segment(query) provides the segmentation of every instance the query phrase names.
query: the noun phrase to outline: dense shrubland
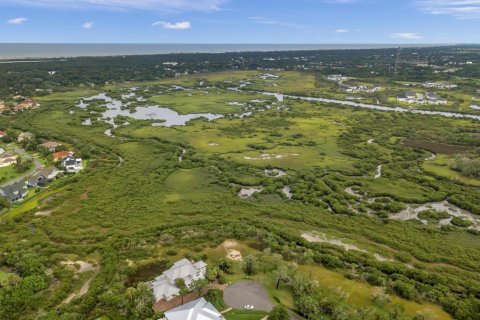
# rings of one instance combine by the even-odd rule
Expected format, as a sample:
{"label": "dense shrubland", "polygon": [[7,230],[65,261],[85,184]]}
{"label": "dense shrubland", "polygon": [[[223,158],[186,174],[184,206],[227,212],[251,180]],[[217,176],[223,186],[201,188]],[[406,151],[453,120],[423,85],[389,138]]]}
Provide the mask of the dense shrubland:
{"label": "dense shrubland", "polygon": [[[415,139],[437,144],[452,144],[472,148],[479,147],[475,129],[479,123],[415,115],[357,111],[316,103],[286,102],[290,109],[283,112],[271,110],[243,120],[230,118],[214,123],[199,121],[180,128],[154,128],[148,123],[129,119],[130,125],[115,129],[116,139],[102,134],[109,126],[99,121],[88,128],[79,124],[82,116],[68,115],[74,99],[46,99],[42,108],[14,117],[0,117],[2,129],[34,132],[38,138],[63,141],[89,161],[86,172],[52,186],[53,196],[31,208],[0,223],[0,271],[12,274],[0,289],[0,319],[95,319],[104,315],[114,319],[151,319],[151,296],[146,288],[132,279],[142,264],[159,263],[158,273],[176,258],[183,255],[193,259],[205,258],[227,238],[250,242],[257,252],[247,257],[242,271],[251,275],[265,271],[276,273],[279,287],[288,287],[294,294],[295,310],[312,319],[326,316],[332,319],[405,319],[400,309],[379,314],[377,309],[393,294],[412,301],[438,303],[457,320],[474,320],[480,312],[480,259],[477,234],[464,219],[452,219],[452,225],[440,229],[434,222],[446,218],[443,213],[432,210],[421,211],[419,217],[429,221],[428,226],[416,221],[394,221],[388,218],[412,205],[445,200],[480,216],[480,191],[476,187],[425,171],[421,165],[432,154],[425,148],[408,146],[404,142]],[[344,294],[320,287],[302,273],[290,274],[285,266],[323,266],[358,282],[381,287],[369,306],[361,310],[346,305]],[[316,230],[350,238],[368,247],[368,252],[345,250],[333,244],[309,242],[301,236],[302,232]],[[283,148],[295,148],[310,158],[290,159],[284,163],[247,162],[241,155],[282,152]],[[60,263],[68,259],[88,259],[95,262],[98,271],[77,274]],[[210,151],[203,146],[217,137],[240,143],[235,151]],[[242,186],[263,186],[263,191],[249,199],[240,199],[236,194]],[[68,303],[61,303],[91,277],[90,288],[86,294]],[[128,71],[116,80],[143,80],[157,78],[159,71],[150,71],[141,78],[130,78]],[[224,261],[217,261],[218,269],[214,277],[220,281],[222,272],[228,275],[231,267]],[[57,83],[64,86],[91,80],[88,71],[77,80]],[[287,175],[277,177],[266,175],[264,170],[283,169]],[[152,57],[146,60],[130,58],[146,68],[158,58]],[[100,83],[117,71],[101,71],[96,80]],[[258,55],[246,54],[254,66],[264,66],[270,62],[256,63]],[[369,250],[385,254],[389,259],[379,261]],[[290,187],[293,199],[289,200],[281,190],[286,186]],[[38,210],[52,211],[49,217],[34,216]],[[376,180],[373,173],[382,164],[382,176]],[[177,162],[183,148],[187,150],[182,162]],[[210,134],[200,142],[196,139],[204,133]],[[101,106],[94,105],[92,111],[99,113]],[[36,151],[33,143],[24,147]],[[429,319],[427,315],[418,315],[417,319]],[[24,79],[18,75],[8,81]],[[305,119],[319,123],[302,123]]]}

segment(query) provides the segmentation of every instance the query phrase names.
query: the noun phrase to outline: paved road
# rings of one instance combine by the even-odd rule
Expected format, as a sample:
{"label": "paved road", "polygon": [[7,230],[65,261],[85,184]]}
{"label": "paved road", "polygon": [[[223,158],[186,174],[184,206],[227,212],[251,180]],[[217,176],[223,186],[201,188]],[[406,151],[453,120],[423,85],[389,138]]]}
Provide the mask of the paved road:
{"label": "paved road", "polygon": [[243,310],[245,305],[254,305],[254,310],[271,311],[274,306],[269,297],[265,289],[260,284],[253,281],[247,280],[243,280],[227,287],[224,291],[224,300],[227,305],[232,308],[237,309]]}
{"label": "paved road", "polygon": [[21,148],[18,148],[14,150],[14,152],[28,159],[33,159],[34,161],[34,167],[33,171],[32,169],[26,172],[20,176],[12,180],[9,180],[0,184],[0,187],[3,187],[12,184],[16,182],[23,181],[29,176],[33,173],[43,168],[43,164],[38,160]]}

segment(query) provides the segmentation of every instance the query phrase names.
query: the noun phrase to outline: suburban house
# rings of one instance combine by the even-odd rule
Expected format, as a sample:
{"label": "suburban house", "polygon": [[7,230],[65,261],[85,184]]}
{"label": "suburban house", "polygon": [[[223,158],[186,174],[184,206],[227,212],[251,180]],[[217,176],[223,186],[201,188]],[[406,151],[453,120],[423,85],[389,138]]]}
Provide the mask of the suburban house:
{"label": "suburban house", "polygon": [[0,155],[0,167],[6,167],[16,163],[17,161],[18,156],[14,153],[10,152],[6,152],[1,154]]}
{"label": "suburban house", "polygon": [[0,196],[2,196],[6,198],[10,203],[14,203],[19,201],[21,200],[28,195],[27,185],[24,181],[19,181],[7,186],[0,188]]}
{"label": "suburban house", "polygon": [[7,132],[3,130],[0,130],[0,139],[6,136],[7,134]]}
{"label": "suburban house", "polygon": [[381,90],[383,88],[379,87],[371,87],[363,85],[349,85],[340,83],[339,86],[340,90],[341,90],[348,93],[374,93]]}
{"label": "suburban house", "polygon": [[39,147],[40,147],[47,150],[51,152],[54,152],[57,148],[61,146],[63,144],[53,141],[48,141],[39,145]]}
{"label": "suburban house", "polygon": [[425,104],[442,105],[446,105],[448,102],[445,98],[441,97],[434,93],[430,92],[426,92],[425,94],[411,92],[407,92],[402,96],[397,97],[397,101],[405,103],[414,104]]}
{"label": "suburban house", "polygon": [[449,90],[451,89],[454,89],[458,87],[459,86],[455,84],[451,84],[447,82],[424,82],[419,85],[425,88],[446,89]]}
{"label": "suburban house", "polygon": [[346,79],[348,78],[340,74],[331,74],[333,75],[328,75],[327,78],[328,81],[340,82],[348,80]]}
{"label": "suburban house", "polygon": [[52,154],[53,161],[56,162],[60,160],[62,160],[70,156],[71,158],[74,154],[75,153],[68,151],[60,151]]}
{"label": "suburban house", "polygon": [[429,92],[426,93],[427,103],[430,104],[441,105],[445,105],[449,102],[444,98],[439,96],[435,93]]}
{"label": "suburban house", "polygon": [[31,140],[35,139],[35,135],[33,133],[27,132],[21,132],[17,138],[17,141],[20,142]]}
{"label": "suburban house", "polygon": [[53,181],[60,173],[61,175],[61,171],[54,167],[49,167],[40,170],[28,178],[26,182],[28,187],[32,187],[43,186],[48,183]]}
{"label": "suburban house", "polygon": [[76,158],[72,156],[68,156],[63,160],[62,165],[66,170],[67,172],[74,173],[82,170],[83,168],[82,159],[80,158]]}
{"label": "suburban house", "polygon": [[206,273],[206,268],[207,264],[201,260],[194,263],[185,258],[179,261],[178,261],[169,269],[149,283],[153,291],[156,301],[164,299],[168,301],[170,300],[179,294],[180,290],[176,285],[175,280],[180,278],[183,279],[187,288],[191,288],[194,281],[201,279],[205,279]]}
{"label": "suburban house", "polygon": [[225,319],[219,311],[210,303],[203,298],[198,299],[190,302],[166,312],[164,314],[166,320],[223,320]]}
{"label": "suburban house", "polygon": [[31,99],[26,98],[23,102],[22,102],[16,105],[13,110],[16,112],[19,111],[21,111],[32,108],[36,108],[36,107],[40,106],[40,104]]}

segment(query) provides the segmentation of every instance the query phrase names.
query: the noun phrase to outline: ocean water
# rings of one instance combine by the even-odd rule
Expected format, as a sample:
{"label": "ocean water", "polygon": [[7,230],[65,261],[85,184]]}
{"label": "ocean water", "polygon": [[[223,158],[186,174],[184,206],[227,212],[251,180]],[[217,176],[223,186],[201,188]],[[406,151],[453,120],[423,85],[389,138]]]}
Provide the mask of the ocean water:
{"label": "ocean water", "polygon": [[177,53],[212,53],[235,52],[258,51],[274,51],[317,50],[340,49],[358,49],[404,47],[418,47],[427,45],[370,44],[53,44],[41,43],[35,44],[21,43],[17,44],[11,43],[0,43],[0,59],[26,59],[49,58],[82,57],[80,56],[111,56],[134,55],[160,54]]}

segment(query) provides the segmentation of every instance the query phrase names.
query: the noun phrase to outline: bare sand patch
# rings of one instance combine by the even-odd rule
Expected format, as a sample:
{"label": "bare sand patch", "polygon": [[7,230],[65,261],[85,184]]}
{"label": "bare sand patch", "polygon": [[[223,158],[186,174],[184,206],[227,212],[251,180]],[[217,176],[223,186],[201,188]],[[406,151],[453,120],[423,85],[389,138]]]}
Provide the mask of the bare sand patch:
{"label": "bare sand patch", "polygon": [[51,216],[52,210],[48,210],[44,211],[39,211],[34,214],[34,216],[39,216],[46,217]]}
{"label": "bare sand patch", "polygon": [[239,243],[237,241],[233,240],[225,240],[222,245],[223,247],[227,249],[228,248],[233,248],[239,245]]}
{"label": "bare sand patch", "polygon": [[76,269],[76,273],[82,273],[95,270],[95,266],[92,264],[88,262],[84,261],[73,261],[68,260],[60,262],[62,265],[74,267]]}
{"label": "bare sand patch", "polygon": [[293,153],[289,153],[287,154],[263,154],[258,157],[244,157],[245,160],[249,160],[256,161],[262,160],[281,159],[288,157],[299,156],[299,154]]}
{"label": "bare sand patch", "polygon": [[243,261],[243,258],[241,252],[235,249],[239,244],[237,241],[233,240],[225,240],[222,244],[221,246],[226,250],[226,258],[227,258],[234,261]]}
{"label": "bare sand patch", "polygon": [[231,260],[236,261],[243,261],[243,259],[242,255],[238,250],[232,249],[227,249],[227,252],[226,257]]}
{"label": "bare sand patch", "polygon": [[333,245],[341,247],[347,251],[352,250],[372,254],[375,259],[380,262],[385,261],[395,261],[385,257],[377,253],[372,253],[366,250],[360,248],[352,244],[344,243],[343,241],[336,239],[328,239],[325,234],[321,233],[317,233],[305,232],[301,236],[309,242],[327,243]]}
{"label": "bare sand patch", "polygon": [[293,195],[289,186],[284,186],[282,189],[282,193],[289,199],[291,199]]}
{"label": "bare sand patch", "polygon": [[244,187],[239,191],[238,196],[245,199],[252,197],[255,193],[258,193],[263,191],[263,187]]}

